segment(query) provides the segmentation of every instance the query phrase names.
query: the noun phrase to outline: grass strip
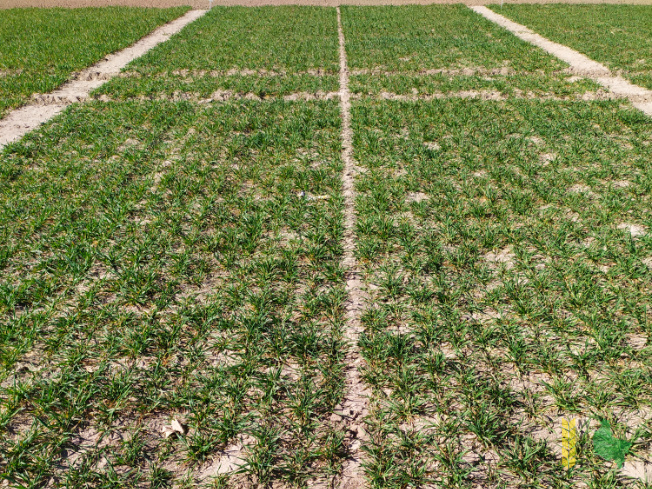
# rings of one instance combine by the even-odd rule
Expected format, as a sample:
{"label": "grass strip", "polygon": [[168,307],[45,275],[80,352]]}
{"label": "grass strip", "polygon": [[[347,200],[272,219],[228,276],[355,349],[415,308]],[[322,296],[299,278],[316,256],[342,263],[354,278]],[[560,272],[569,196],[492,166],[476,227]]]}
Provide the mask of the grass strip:
{"label": "grass strip", "polygon": [[[103,88],[101,93],[136,96],[158,90],[164,93],[175,88],[183,92],[188,84],[201,91],[232,90],[272,93],[289,93],[293,91],[319,90],[330,91],[337,90],[337,80],[334,76],[306,75],[313,71],[335,76],[338,71],[336,9],[316,7],[283,6],[279,7],[216,7],[169,42],[161,45],[130,65],[130,69],[147,78],[154,78],[153,83],[133,82],[127,79],[115,80]],[[214,70],[226,72],[230,70],[254,70],[260,72],[257,76],[245,76],[241,78],[230,76],[209,77],[192,74],[197,70]],[[189,70],[189,75],[180,78],[173,74],[181,70]],[[268,76],[264,71],[283,72],[282,76]],[[166,81],[156,80],[163,75]]]}
{"label": "grass strip", "polygon": [[424,6],[411,5],[407,6],[384,6],[368,7],[346,6],[342,8],[345,33],[347,41],[347,53],[351,69],[372,68],[380,66],[387,70],[404,72],[441,68],[469,68],[482,67],[486,69],[509,67],[516,71],[549,71],[562,69],[564,65],[552,57],[522,41],[484,19],[462,5],[430,5]]}
{"label": "grass strip", "polygon": [[237,94],[253,94],[261,98],[282,96],[300,92],[314,93],[321,92],[334,92],[338,90],[338,84],[337,77],[333,75],[315,76],[305,75],[259,76],[255,75],[215,77],[211,76],[193,77],[175,76],[126,78],[106,84],[95,91],[93,95],[98,98],[105,94],[115,100],[143,99],[154,99],[162,97],[170,98],[180,93],[189,93],[198,98],[210,98],[214,93],[228,91]]}
{"label": "grass strip", "polygon": [[564,75],[494,75],[478,76],[438,74],[432,75],[417,75],[396,73],[392,75],[352,75],[351,91],[355,93],[374,95],[383,92],[402,94],[427,95],[437,93],[452,93],[462,91],[495,91],[505,96],[518,96],[541,97],[549,96],[581,98],[585,94],[592,92],[605,91],[600,85],[589,79],[578,77],[574,78]]}
{"label": "grass strip", "polygon": [[[595,83],[572,79],[570,74],[563,71],[566,65],[553,57],[506,32],[462,5],[398,6],[363,7],[347,6],[342,9],[344,27],[347,40],[347,52],[350,59],[352,90],[358,93],[378,93],[384,91],[396,93],[425,93],[466,90],[499,90],[506,93],[518,90],[536,93],[581,93],[596,89]],[[359,70],[373,70],[373,74],[355,73]]]}

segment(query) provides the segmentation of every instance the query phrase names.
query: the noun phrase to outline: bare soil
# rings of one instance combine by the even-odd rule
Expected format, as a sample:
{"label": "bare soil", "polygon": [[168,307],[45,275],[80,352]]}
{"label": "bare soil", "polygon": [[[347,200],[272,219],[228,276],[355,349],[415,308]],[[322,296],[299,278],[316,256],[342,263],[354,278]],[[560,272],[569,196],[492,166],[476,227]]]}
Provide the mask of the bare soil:
{"label": "bare soil", "polygon": [[[195,9],[204,9],[209,7],[209,0],[0,0],[0,9],[31,7],[66,7],[71,8],[109,6],[134,6],[163,8],[184,5],[188,5]],[[344,0],[214,0],[211,5],[236,5],[251,6],[274,5],[301,5],[334,6],[346,4],[359,5],[391,5],[414,4],[434,4],[463,3],[467,5],[483,5],[500,3],[498,0]],[[600,4],[604,3],[621,4],[650,4],[650,0],[556,0],[552,2],[548,0],[511,0],[505,3],[593,3]]]}

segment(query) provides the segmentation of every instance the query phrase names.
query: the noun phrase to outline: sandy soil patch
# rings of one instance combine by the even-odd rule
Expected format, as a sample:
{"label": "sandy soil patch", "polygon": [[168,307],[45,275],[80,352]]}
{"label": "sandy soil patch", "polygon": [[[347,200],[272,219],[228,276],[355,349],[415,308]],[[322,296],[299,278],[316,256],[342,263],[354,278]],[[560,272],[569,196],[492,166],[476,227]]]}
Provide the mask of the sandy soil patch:
{"label": "sandy soil patch", "polygon": [[641,236],[647,234],[647,231],[646,227],[640,225],[628,223],[621,223],[616,227],[620,230],[630,233],[632,237],[636,237]]}
{"label": "sandy soil patch", "polygon": [[408,202],[421,202],[430,198],[427,194],[420,192],[414,192],[407,195],[406,200]]}
{"label": "sandy soil patch", "polygon": [[456,98],[501,101],[511,99],[543,100],[564,101],[580,100],[584,101],[605,100],[611,100],[619,98],[626,98],[625,96],[601,90],[565,96],[561,96],[550,93],[543,93],[525,92],[514,88],[513,94],[504,93],[494,90],[469,90],[444,92],[401,94],[390,92],[382,91],[375,95],[352,94],[353,99],[358,99],[369,96],[384,100],[413,101],[428,101],[432,100]]}
{"label": "sandy soil patch", "polygon": [[513,252],[511,246],[508,246],[503,249],[496,252],[490,252],[485,255],[485,260],[491,263],[504,265],[506,269],[510,269],[514,267],[516,256]]}

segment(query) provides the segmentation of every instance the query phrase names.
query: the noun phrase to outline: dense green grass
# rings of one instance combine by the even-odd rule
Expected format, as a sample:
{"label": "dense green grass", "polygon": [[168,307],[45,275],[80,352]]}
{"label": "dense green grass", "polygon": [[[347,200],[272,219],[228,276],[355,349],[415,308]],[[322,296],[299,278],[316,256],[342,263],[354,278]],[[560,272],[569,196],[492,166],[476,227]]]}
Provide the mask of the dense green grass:
{"label": "dense green grass", "polygon": [[[261,96],[298,91],[336,91],[338,87],[337,73],[339,66],[336,11],[331,8],[287,6],[283,7],[215,7],[205,16],[185,29],[170,42],[161,45],[130,65],[129,70],[147,79],[118,79],[96,92],[120,98],[127,98],[140,95],[152,97],[159,93],[167,94],[174,91],[209,94],[216,90],[231,90],[242,93],[251,92]],[[244,70],[253,71],[249,76],[242,76]]]}
{"label": "dense green grass", "polygon": [[[559,461],[560,420],[563,416],[596,419],[603,416],[618,426],[619,433],[635,440],[635,453],[643,454],[650,449],[652,425],[652,350],[648,344],[652,245],[649,198],[652,185],[648,146],[652,132],[648,119],[631,108],[620,108],[616,103],[502,102],[444,100],[425,103],[367,101],[354,104],[352,116],[356,158],[365,171],[357,181],[357,252],[372,298],[362,317],[365,329],[360,345],[367,363],[364,377],[374,391],[366,467],[372,487],[579,487],[622,487],[622,478],[591,451],[590,431],[582,434],[578,466],[568,473]],[[644,234],[632,237],[622,224],[643,226]]]}
{"label": "dense green grass", "polygon": [[67,80],[73,71],[78,71],[100,60],[107,54],[127,47],[157,27],[181,15],[188,8],[153,9],[116,7],[105,8],[61,9],[21,9],[3,10],[0,16],[0,101],[0,118],[7,110],[23,104],[33,93],[43,93],[51,91]]}
{"label": "dense green grass", "polygon": [[[337,473],[344,453],[341,434],[326,423],[342,389],[342,305],[345,295],[341,268],[340,120],[337,102],[293,103],[278,102],[221,104],[204,107],[187,103],[107,104],[96,103],[75,107],[40,131],[7,149],[1,159],[0,233],[4,243],[0,299],[0,478],[38,488],[51,478],[65,487],[163,487],[183,479],[215,474],[206,467],[219,458],[221,450],[244,437],[246,465],[242,477],[263,483],[271,479],[301,484],[306,478]],[[185,437],[165,439],[159,430],[174,417],[185,421],[191,430]]]}
{"label": "dense green grass", "polygon": [[495,11],[529,27],[547,38],[576,49],[591,58],[604,64],[639,85],[652,89],[652,5],[574,5],[552,4],[550,5],[505,5],[502,9],[496,6],[490,7]]}
{"label": "dense green grass", "polygon": [[567,74],[559,73],[567,65],[514,36],[461,5],[430,5],[424,6],[343,7],[342,11],[349,66],[352,71],[351,88],[352,92],[375,93],[382,91],[398,93],[418,93],[449,92],[465,90],[495,90],[508,95],[517,90],[539,94],[546,93],[562,94],[579,93],[598,88],[591,82],[569,83]]}

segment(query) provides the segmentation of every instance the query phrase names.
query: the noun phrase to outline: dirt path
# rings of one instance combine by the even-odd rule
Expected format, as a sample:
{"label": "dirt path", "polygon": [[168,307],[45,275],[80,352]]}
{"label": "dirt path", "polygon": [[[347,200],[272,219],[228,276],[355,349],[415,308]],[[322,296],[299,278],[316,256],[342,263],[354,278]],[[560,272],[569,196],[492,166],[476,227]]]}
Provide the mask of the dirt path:
{"label": "dirt path", "polygon": [[343,466],[339,487],[343,489],[353,489],[365,486],[361,465],[361,444],[366,438],[366,432],[364,428],[364,418],[368,411],[368,401],[370,394],[360,376],[359,368],[363,361],[358,346],[359,337],[362,331],[361,315],[365,302],[364,284],[355,255],[356,238],[355,233],[355,177],[359,172],[353,154],[353,133],[351,125],[351,98],[349,90],[349,75],[340,8],[337,8],[340,64],[340,94],[342,121],[342,157],[344,165],[344,171],[342,176],[344,203],[344,229],[343,246],[344,250],[342,262],[346,272],[346,288],[348,296],[346,307],[346,327],[345,336],[349,344],[349,349],[346,355],[345,386],[344,398],[332,416],[346,431],[347,446],[349,450],[349,457]]}
{"label": "dirt path", "polygon": [[4,118],[0,120],[0,150],[8,144],[17,140],[58,114],[71,104],[86,99],[91,91],[97,88],[118,74],[127,64],[168,39],[188,24],[196,20],[207,11],[193,10],[165,25],[158,28],[131,46],[121,51],[109,55],[103,60],[79,73],[74,79],[66,83],[59,89],[51,93],[36,95],[32,102],[11,112]]}
{"label": "dirt path", "polygon": [[633,84],[618,76],[613,75],[607,67],[566,46],[553,42],[522,25],[514,22],[484,6],[475,6],[471,9],[509,31],[519,38],[545,50],[570,65],[571,69],[578,74],[592,79],[609,89],[614,95],[629,99],[632,104],[647,115],[652,117],[652,91]]}
{"label": "dirt path", "polygon": [[[209,0],[0,0],[0,9],[7,8],[30,7],[92,7],[112,5],[129,6],[156,7],[160,8],[184,5],[189,5],[195,9],[204,9],[209,7]],[[214,0],[211,5],[237,5],[250,6],[273,5],[302,5],[335,6],[344,4],[361,5],[392,5],[415,4],[434,4],[461,3],[453,0],[350,0],[346,1],[336,0]],[[556,3],[602,3],[625,4],[649,4],[651,0],[557,0]],[[469,5],[482,5],[499,3],[499,0],[463,0],[460,2]],[[553,3],[549,0],[516,0],[508,3]]]}

